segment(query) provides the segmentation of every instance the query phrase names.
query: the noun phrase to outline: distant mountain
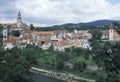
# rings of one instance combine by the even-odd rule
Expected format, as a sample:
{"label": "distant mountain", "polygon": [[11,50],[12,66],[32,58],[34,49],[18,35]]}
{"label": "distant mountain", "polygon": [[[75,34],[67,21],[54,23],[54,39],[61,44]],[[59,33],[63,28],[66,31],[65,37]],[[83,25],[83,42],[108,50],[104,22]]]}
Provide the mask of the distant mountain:
{"label": "distant mountain", "polygon": [[116,20],[98,20],[94,21],[85,23],[79,23],[79,25],[94,26],[98,26],[103,25],[105,25],[103,26],[108,25],[113,22],[116,22]]}
{"label": "distant mountain", "polygon": [[[83,26],[98,26],[102,25],[103,26],[108,25],[113,22],[116,22],[116,20],[97,20],[95,21],[83,23],[76,23],[78,24],[72,23],[67,23],[65,24],[52,26],[55,27],[73,27],[76,26],[74,27],[78,26],[76,27]],[[118,22],[118,21],[117,20],[117,22]]]}
{"label": "distant mountain", "polygon": [[[68,23],[60,25],[49,26],[49,27],[43,28],[45,27],[41,28],[43,27],[39,28],[40,31],[50,31],[57,30],[61,30],[65,29],[69,31],[73,31],[74,29],[83,30],[89,30],[87,29],[92,30],[98,28],[104,29],[102,30],[108,29],[108,25],[111,23],[115,22],[119,22],[120,24],[120,21],[116,20],[97,20],[95,21],[83,23]],[[50,26],[52,28],[49,28]]]}

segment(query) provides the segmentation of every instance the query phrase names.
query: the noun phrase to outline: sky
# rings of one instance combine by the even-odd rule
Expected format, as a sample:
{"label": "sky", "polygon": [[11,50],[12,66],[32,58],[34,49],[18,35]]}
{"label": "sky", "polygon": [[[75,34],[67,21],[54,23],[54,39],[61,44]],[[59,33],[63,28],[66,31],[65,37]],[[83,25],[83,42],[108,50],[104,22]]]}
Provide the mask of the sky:
{"label": "sky", "polygon": [[92,21],[105,19],[116,20],[120,20],[120,0],[0,0],[0,23],[15,23],[16,21],[17,15],[20,10],[22,17],[22,21],[28,24],[33,24],[39,26],[49,26],[61,24],[68,23],[73,23],[88,22]]}

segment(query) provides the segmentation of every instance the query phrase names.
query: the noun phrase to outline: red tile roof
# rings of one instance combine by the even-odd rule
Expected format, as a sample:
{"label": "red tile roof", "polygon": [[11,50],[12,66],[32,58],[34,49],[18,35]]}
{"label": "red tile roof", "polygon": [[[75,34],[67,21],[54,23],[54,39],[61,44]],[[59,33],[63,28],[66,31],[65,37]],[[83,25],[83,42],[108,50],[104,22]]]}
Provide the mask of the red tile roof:
{"label": "red tile roof", "polygon": [[34,31],[33,34],[42,35],[52,35],[53,33],[53,31],[43,31],[37,32],[39,31]]}
{"label": "red tile roof", "polygon": [[7,23],[9,24],[4,24],[4,26],[7,26],[11,28],[17,28],[17,23],[12,23],[14,24]]}
{"label": "red tile roof", "polygon": [[6,44],[10,43],[15,44],[17,43],[18,39],[12,38],[14,39],[8,39],[3,41],[3,45]]}

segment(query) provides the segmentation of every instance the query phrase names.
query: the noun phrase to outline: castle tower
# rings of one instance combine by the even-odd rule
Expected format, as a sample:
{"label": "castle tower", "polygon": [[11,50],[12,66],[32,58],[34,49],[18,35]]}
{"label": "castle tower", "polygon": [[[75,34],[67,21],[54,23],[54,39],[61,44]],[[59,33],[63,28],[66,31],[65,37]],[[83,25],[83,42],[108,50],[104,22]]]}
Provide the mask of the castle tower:
{"label": "castle tower", "polygon": [[17,26],[18,28],[22,27],[22,20],[20,11],[18,12],[17,21]]}
{"label": "castle tower", "polygon": [[112,23],[111,23],[109,27],[109,40],[114,40],[113,37],[114,31]]}
{"label": "castle tower", "polygon": [[8,34],[8,28],[9,27],[5,26],[3,28],[3,40],[7,40],[8,36],[9,32]]}

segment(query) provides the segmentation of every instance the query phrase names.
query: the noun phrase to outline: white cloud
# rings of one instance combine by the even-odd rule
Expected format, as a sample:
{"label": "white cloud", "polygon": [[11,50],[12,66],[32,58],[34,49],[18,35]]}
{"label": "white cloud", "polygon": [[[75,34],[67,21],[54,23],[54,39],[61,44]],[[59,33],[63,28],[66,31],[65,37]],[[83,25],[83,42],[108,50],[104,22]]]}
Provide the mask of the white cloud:
{"label": "white cloud", "polygon": [[1,18],[0,21],[0,23],[4,24],[7,23],[13,23],[17,21],[15,19],[11,20],[12,19]]}
{"label": "white cloud", "polygon": [[16,4],[17,9],[21,11],[23,18],[28,22],[41,25],[52,25],[65,23],[74,22],[72,23],[86,22],[95,20],[104,19],[120,19],[120,13],[119,15],[120,9],[120,4],[113,5],[109,2],[108,1],[110,0],[23,0],[18,0],[15,2]]}

